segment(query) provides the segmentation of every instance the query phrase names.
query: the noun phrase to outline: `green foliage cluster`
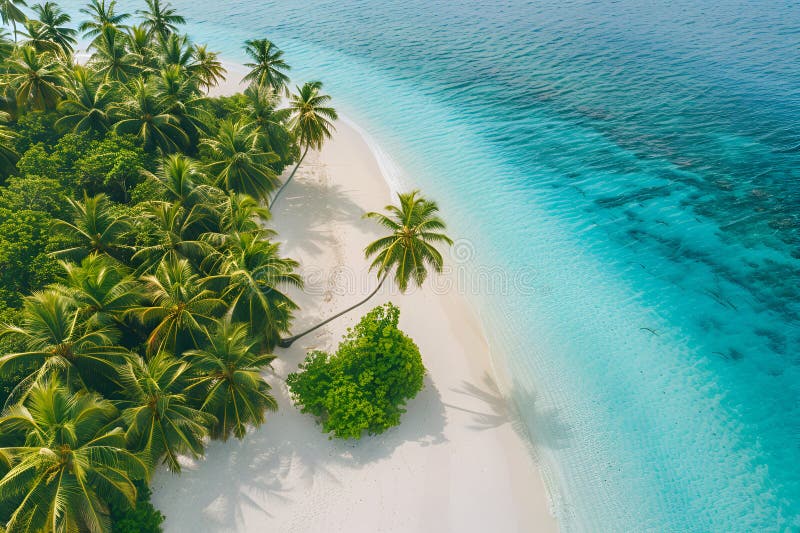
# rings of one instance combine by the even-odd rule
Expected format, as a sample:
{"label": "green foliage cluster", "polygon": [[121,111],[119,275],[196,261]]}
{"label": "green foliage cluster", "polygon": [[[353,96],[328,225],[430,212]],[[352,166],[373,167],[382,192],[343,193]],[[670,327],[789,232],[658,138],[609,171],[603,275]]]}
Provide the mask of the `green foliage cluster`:
{"label": "green foliage cluster", "polygon": [[[0,29],[0,468],[0,529],[8,532],[87,531],[92,533],[159,531],[163,517],[149,504],[148,480],[159,464],[179,473],[179,455],[202,457],[208,439],[242,438],[250,427],[260,425],[277,405],[262,374],[274,357],[270,353],[289,331],[296,307],[286,288],[303,286],[295,261],[282,255],[263,203],[277,198],[310,148],[318,148],[331,135],[336,114],[318,81],[288,92],[288,67],[276,45],[265,39],[246,41],[250,86],[241,94],[216,99],[206,95],[226,74],[218,55],[179,32],[184,20],[166,1],[146,0],[135,16],[119,11],[116,0],[91,0],[77,29],[55,1],[28,6],[21,0],[0,1],[0,19],[14,31],[13,38]],[[405,401],[421,390],[424,371],[416,346],[397,329],[398,309],[389,306],[372,311],[353,331],[335,355],[313,354],[304,373],[292,377],[293,393],[307,397],[307,409],[323,418],[327,430],[345,438],[380,432],[398,423]],[[413,194],[400,196],[401,206],[380,221],[391,234],[367,248],[382,281],[393,268],[402,288],[425,279],[425,267],[441,268],[441,257],[430,243],[446,242],[435,204]],[[79,33],[89,42],[89,60],[79,65],[73,52]],[[294,163],[290,177],[281,184],[278,174]],[[418,254],[419,264],[403,250]]]}
{"label": "green foliage cluster", "polygon": [[[293,260],[282,256],[273,232],[265,227],[270,211],[260,206],[279,186],[278,174],[297,159],[305,139],[292,124],[302,110],[294,105],[278,109],[288,81],[281,51],[267,40],[248,41],[245,47],[254,60],[251,86],[241,95],[210,99],[205,93],[226,74],[217,54],[179,32],[183,19],[167,2],[145,0],[136,17],[118,10],[117,2],[92,0],[82,12],[87,18],[76,29],[55,1],[31,6],[12,0],[0,3],[2,22],[12,24],[14,39],[0,29],[0,410],[0,523],[5,531],[159,531],[163,517],[149,503],[148,479],[159,464],[179,473],[178,455],[201,456],[208,439],[242,438],[249,427],[259,425],[277,405],[261,372],[274,358],[269,352],[290,326],[296,304],[285,294],[286,287],[302,285]],[[73,53],[79,32],[89,41],[89,60],[80,66]]]}
{"label": "green foliage cluster", "polygon": [[125,505],[119,506],[111,506],[110,511],[112,526],[112,533],[158,533],[162,532],[161,525],[165,518],[161,512],[154,508],[150,501],[151,493],[149,486],[140,481],[136,483],[137,493],[136,505],[133,507]]}
{"label": "green foliage cluster", "polygon": [[359,439],[364,433],[379,434],[400,423],[401,414],[405,412],[405,404],[422,390],[425,371],[419,350],[415,343],[398,328],[399,309],[390,303],[369,311],[355,327],[350,329],[334,354],[318,351],[312,352],[300,366],[301,372],[290,374],[286,380],[294,400],[303,411],[319,417],[324,431],[342,439]]}

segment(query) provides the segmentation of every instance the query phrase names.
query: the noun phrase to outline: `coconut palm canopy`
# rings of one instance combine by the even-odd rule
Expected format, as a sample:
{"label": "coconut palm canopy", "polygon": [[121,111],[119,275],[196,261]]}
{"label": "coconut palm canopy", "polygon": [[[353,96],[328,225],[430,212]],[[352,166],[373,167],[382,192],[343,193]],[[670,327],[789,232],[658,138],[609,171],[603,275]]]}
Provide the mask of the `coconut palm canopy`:
{"label": "coconut palm canopy", "polygon": [[[251,428],[265,423],[278,405],[264,376],[282,336],[290,332],[298,306],[291,292],[303,288],[298,262],[284,255],[275,232],[267,227],[272,215],[265,202],[289,183],[310,149],[318,149],[334,133],[337,114],[320,82],[303,83],[285,102],[289,68],[279,47],[265,38],[246,41],[250,84],[243,94],[213,98],[206,93],[226,75],[218,53],[190,40],[181,30],[186,19],[164,0],[143,0],[140,9],[128,14],[116,0],[91,0],[74,23],[57,1],[27,7],[23,1],[1,0],[0,15],[15,35],[0,33],[0,307],[0,479],[0,530],[9,532],[68,531],[111,532],[116,520],[141,521],[150,475],[160,465],[178,473],[181,455],[201,457],[208,439],[243,438]],[[434,204],[413,193],[380,221],[391,233],[369,248],[380,276],[393,271],[402,287],[424,281],[425,269],[440,269],[442,259],[435,247],[449,242]],[[88,58],[78,65],[73,53],[79,37],[86,42]],[[294,169],[282,185],[279,177],[290,164]]]}
{"label": "coconut palm canopy", "polygon": [[436,247],[442,245],[452,246],[452,240],[443,233],[446,227],[444,222],[438,215],[438,204],[419,195],[419,191],[398,194],[399,205],[386,206],[386,213],[370,212],[364,216],[378,222],[390,234],[371,243],[365,250],[366,257],[372,257],[371,269],[375,269],[380,277],[394,270],[394,277],[401,291],[406,291],[411,283],[421,286],[427,277],[430,270],[441,273],[444,261],[442,255]]}

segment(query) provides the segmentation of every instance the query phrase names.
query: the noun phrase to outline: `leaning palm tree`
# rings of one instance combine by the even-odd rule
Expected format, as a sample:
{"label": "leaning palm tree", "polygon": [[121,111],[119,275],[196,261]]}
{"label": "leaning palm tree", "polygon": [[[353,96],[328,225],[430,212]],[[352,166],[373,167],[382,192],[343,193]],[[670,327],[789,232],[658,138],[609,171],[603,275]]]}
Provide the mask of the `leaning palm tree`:
{"label": "leaning palm tree", "polygon": [[122,417],[128,428],[126,432],[129,447],[142,451],[152,464],[163,462],[171,472],[180,472],[179,455],[189,455],[195,459],[203,454],[203,440],[207,433],[206,427],[216,422],[212,414],[205,413],[190,406],[184,391],[189,384],[190,365],[184,361],[180,361],[164,352],[160,352],[147,361],[137,358],[129,362],[121,369],[119,383],[125,399],[120,402]]}
{"label": "leaning palm tree", "polygon": [[42,110],[53,109],[62,93],[63,81],[60,75],[60,67],[55,57],[49,53],[38,53],[32,46],[22,46],[11,60],[9,65],[8,86],[13,89],[17,104],[21,107],[28,106],[33,109]]}
{"label": "leaning palm tree", "polygon": [[162,3],[158,0],[146,0],[147,10],[137,10],[137,14],[141,15],[143,19],[143,24],[148,30],[150,34],[158,37],[163,40],[178,30],[177,25],[186,23],[185,18],[177,14],[176,10],[168,2]]}
{"label": "leaning palm tree", "polygon": [[0,433],[7,435],[21,434],[25,436],[13,445],[0,449],[0,454],[10,458],[11,468],[0,481],[0,501],[20,501],[5,526],[7,532],[69,532],[110,533],[109,501],[135,506],[137,491],[134,481],[148,477],[150,467],[140,458],[126,449],[126,443],[116,407],[109,401],[96,394],[83,391],[75,392],[53,380],[35,384],[25,403],[10,408],[0,419]]}
{"label": "leaning palm tree", "polygon": [[26,6],[26,2],[23,0],[0,0],[0,18],[5,26],[10,22],[12,24],[15,41],[16,43],[17,29],[16,22],[24,22],[27,18],[25,14],[21,9],[21,6]]}
{"label": "leaning palm tree", "polygon": [[113,85],[102,80],[93,70],[76,64],[71,71],[69,87],[66,91],[66,96],[57,106],[62,115],[55,124],[58,129],[74,131],[93,131],[104,132],[108,131],[111,121],[109,114],[109,109],[114,100]]}
{"label": "leaning palm tree", "polygon": [[304,159],[310,148],[321,149],[325,140],[331,137],[335,129],[332,121],[336,120],[338,116],[334,108],[327,106],[331,99],[329,95],[321,94],[322,82],[317,81],[305,83],[302,88],[298,87],[298,93],[292,96],[290,102],[291,116],[290,127],[299,143],[303,148],[303,152],[294,169],[270,202],[271,209],[281,193],[290,182]]}
{"label": "leaning palm tree", "polygon": [[427,277],[429,267],[439,274],[443,266],[443,258],[436,245],[452,245],[452,240],[442,232],[446,229],[444,221],[438,216],[438,205],[434,202],[426,199],[416,190],[409,193],[398,193],[399,206],[391,205],[385,207],[389,214],[368,212],[364,217],[374,219],[391,234],[373,242],[365,250],[366,257],[375,256],[370,268],[383,280],[393,270],[396,283],[402,292],[406,291],[410,283],[421,287]]}
{"label": "leaning palm tree", "polygon": [[199,375],[188,391],[203,397],[201,410],[215,416],[217,422],[212,426],[211,437],[226,440],[232,435],[239,439],[244,437],[248,425],[258,426],[264,423],[266,412],[277,410],[277,403],[270,393],[270,387],[260,374],[276,357],[259,351],[245,324],[236,324],[225,318],[212,328],[203,330],[207,340],[203,348],[186,352],[185,356]]}
{"label": "leaning palm tree", "polygon": [[189,138],[185,131],[181,128],[179,118],[169,113],[169,105],[157,97],[156,91],[152,84],[147,83],[140,79],[135,79],[130,86],[126,86],[123,96],[123,100],[112,107],[113,114],[118,121],[114,126],[114,132],[134,134],[139,137],[147,148],[151,149],[156,147],[167,153],[172,153],[177,151],[188,143]]}
{"label": "leaning palm tree", "polygon": [[215,319],[214,313],[224,302],[217,297],[216,293],[206,288],[206,284],[193,270],[189,262],[184,259],[168,258],[159,265],[154,275],[143,276],[143,280],[147,287],[148,304],[129,309],[128,313],[136,318],[146,326],[152,327],[147,341],[148,351],[152,353],[167,350],[173,353],[180,353],[183,348],[197,346],[203,327],[210,325]]}
{"label": "leaning palm tree", "polygon": [[119,364],[125,361],[129,353],[125,349],[115,345],[119,335],[118,331],[111,327],[94,327],[80,322],[80,311],[73,300],[55,289],[35,293],[24,300],[20,325],[7,325],[0,332],[0,336],[10,338],[24,346],[24,351],[7,354],[0,358],[0,372],[27,372],[27,376],[22,380],[7,401],[11,402],[25,396],[33,382],[55,374],[61,376],[65,383],[83,388],[97,382],[98,376],[113,376]]}
{"label": "leaning palm tree", "polygon": [[275,173],[269,165],[277,161],[279,156],[263,149],[263,136],[253,124],[241,120],[237,121],[225,120],[220,124],[216,137],[203,139],[203,144],[211,150],[212,162],[207,165],[208,170],[216,179],[217,185],[226,189],[248,194],[256,198],[266,198],[278,186],[279,181]]}
{"label": "leaning palm tree", "polygon": [[263,39],[246,41],[244,51],[254,62],[244,64],[251,70],[242,80],[252,84],[272,87],[279,94],[285,91],[289,78],[286,72],[291,69],[283,59],[283,52],[269,40]]}
{"label": "leaning palm tree", "polygon": [[32,8],[41,24],[45,36],[60,47],[63,54],[69,56],[73,51],[74,47],[77,43],[75,36],[78,31],[65,25],[71,21],[71,17],[67,14],[54,2],[49,1],[42,4],[34,5]]}
{"label": "leaning palm tree", "polygon": [[116,13],[116,0],[110,0],[107,4],[106,0],[90,0],[87,6],[79,11],[90,17],[89,20],[85,21],[80,24],[79,29],[85,36],[93,38],[98,36],[104,28],[109,27],[120,30],[126,28],[122,23],[130,17],[130,14],[124,13]]}
{"label": "leaning palm tree", "polygon": [[394,271],[394,278],[401,292],[405,292],[411,283],[421,287],[427,277],[429,268],[441,273],[443,265],[443,258],[436,245],[452,245],[452,240],[443,232],[446,228],[444,221],[439,217],[437,204],[422,197],[418,191],[398,194],[399,206],[391,205],[385,207],[389,214],[370,212],[364,217],[376,220],[389,234],[374,241],[365,248],[366,257],[374,257],[369,269],[376,271],[379,280],[375,289],[365,298],[354,305],[299,334],[281,340],[278,346],[287,347],[300,338],[367,302],[376,294],[390,274]]}
{"label": "leaning palm tree", "polygon": [[302,287],[302,279],[295,271],[298,265],[296,261],[279,256],[279,244],[270,242],[257,232],[248,232],[230,235],[227,240],[225,251],[215,258],[216,264],[211,270],[216,271],[226,287],[224,296],[230,304],[232,318],[237,321],[247,323],[253,333],[262,337],[267,348],[273,348],[281,335],[289,330],[293,312],[298,307],[283,290],[289,287]]}
{"label": "leaning palm tree", "polygon": [[58,220],[53,224],[53,229],[67,237],[69,242],[67,247],[52,253],[57,257],[79,260],[93,253],[105,253],[117,259],[121,259],[130,251],[130,247],[124,244],[124,238],[132,228],[132,223],[129,217],[118,213],[113,207],[112,203],[104,193],[91,197],[84,193],[84,201],[68,199],[73,212],[73,222]]}

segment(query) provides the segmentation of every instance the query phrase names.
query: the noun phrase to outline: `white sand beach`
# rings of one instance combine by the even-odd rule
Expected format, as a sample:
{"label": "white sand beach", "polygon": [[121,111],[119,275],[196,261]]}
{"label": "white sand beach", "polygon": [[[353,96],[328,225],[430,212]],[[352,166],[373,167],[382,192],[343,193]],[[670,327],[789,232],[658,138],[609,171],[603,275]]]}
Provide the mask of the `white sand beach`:
{"label": "white sand beach", "polygon": [[[268,376],[280,409],[242,441],[211,442],[204,460],[187,464],[180,478],[160,470],[153,482],[153,502],[167,517],[163,528],[167,533],[236,532],[477,532],[556,531],[558,525],[549,513],[545,488],[523,439],[516,431],[505,402],[495,386],[486,340],[462,295],[436,294],[432,287],[401,296],[387,284],[372,302],[297,342],[290,350],[278,349],[274,375]],[[354,129],[339,121],[335,136],[320,153],[310,154],[277,206],[271,224],[279,233],[284,254],[300,261],[308,287],[292,295],[301,306],[294,330],[298,331],[362,298],[377,282],[367,271],[362,248],[379,234],[374,222],[360,218],[365,211],[380,209],[393,199],[367,143]],[[400,425],[384,434],[347,442],[328,440],[311,416],[302,414],[291,403],[283,378],[295,369],[309,349],[334,349],[344,331],[372,307],[389,299],[401,307],[401,327],[419,344],[428,372],[425,389],[409,405]]]}

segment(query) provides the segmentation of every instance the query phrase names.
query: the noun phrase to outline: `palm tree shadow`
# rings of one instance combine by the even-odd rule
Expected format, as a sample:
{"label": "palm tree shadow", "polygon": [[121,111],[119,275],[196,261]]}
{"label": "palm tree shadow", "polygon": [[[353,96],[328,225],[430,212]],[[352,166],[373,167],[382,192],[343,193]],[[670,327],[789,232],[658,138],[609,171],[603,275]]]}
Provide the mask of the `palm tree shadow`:
{"label": "palm tree shadow", "polygon": [[478,400],[486,411],[480,411],[461,406],[450,404],[445,404],[446,407],[470,414],[473,422],[469,427],[476,430],[485,430],[498,427],[510,421],[508,403],[499,390],[495,382],[487,371],[482,377],[482,387],[463,380],[461,387],[450,389],[454,392]]}
{"label": "palm tree shadow", "polygon": [[316,254],[331,248],[336,243],[336,222],[350,223],[360,219],[366,210],[352,201],[340,185],[317,180],[301,179],[292,182],[287,188],[285,197],[280,199],[273,213],[273,220],[279,221],[278,226],[282,228],[302,228],[303,239],[289,239],[284,244],[284,249],[291,254],[297,250],[310,254]]}
{"label": "palm tree shadow", "polygon": [[[252,454],[257,444],[253,442],[255,435],[251,434],[241,441],[215,442],[210,443],[202,460],[185,464],[179,480],[163,480],[167,473],[159,472],[153,486],[158,487],[161,481],[165,481],[165,488],[154,493],[154,500],[157,508],[163,499],[172,512],[167,512],[167,525],[171,531],[193,533],[200,531],[226,531],[233,525],[242,523],[247,512],[257,512],[268,518],[273,516],[261,502],[275,502],[288,501],[287,490],[280,481],[280,473],[288,471],[291,459],[289,455],[280,456],[278,449],[267,449],[258,454]],[[273,476],[262,475],[269,471]]]}
{"label": "palm tree shadow", "polygon": [[532,443],[534,449],[540,447],[556,450],[570,447],[573,436],[572,428],[563,422],[556,409],[543,406],[543,401],[533,392],[514,381],[510,394],[513,426],[516,432],[524,437],[525,442]]}
{"label": "palm tree shadow", "polygon": [[423,391],[407,405],[408,412],[403,415],[400,425],[380,435],[363,437],[357,441],[329,440],[312,416],[300,414],[291,401],[282,376],[277,373],[267,375],[279,404],[279,411],[271,416],[263,426],[250,432],[242,441],[213,442],[208,446],[205,459],[187,465],[179,479],[165,472],[159,472],[154,481],[154,505],[167,509],[167,529],[178,533],[217,532],[247,529],[256,519],[267,525],[273,516],[270,509],[292,501],[290,494],[303,495],[309,487],[321,482],[341,485],[338,472],[347,475],[348,470],[356,470],[392,455],[398,447],[414,442],[421,446],[432,446],[446,441],[443,432],[446,420],[444,406],[436,388],[428,378]]}

